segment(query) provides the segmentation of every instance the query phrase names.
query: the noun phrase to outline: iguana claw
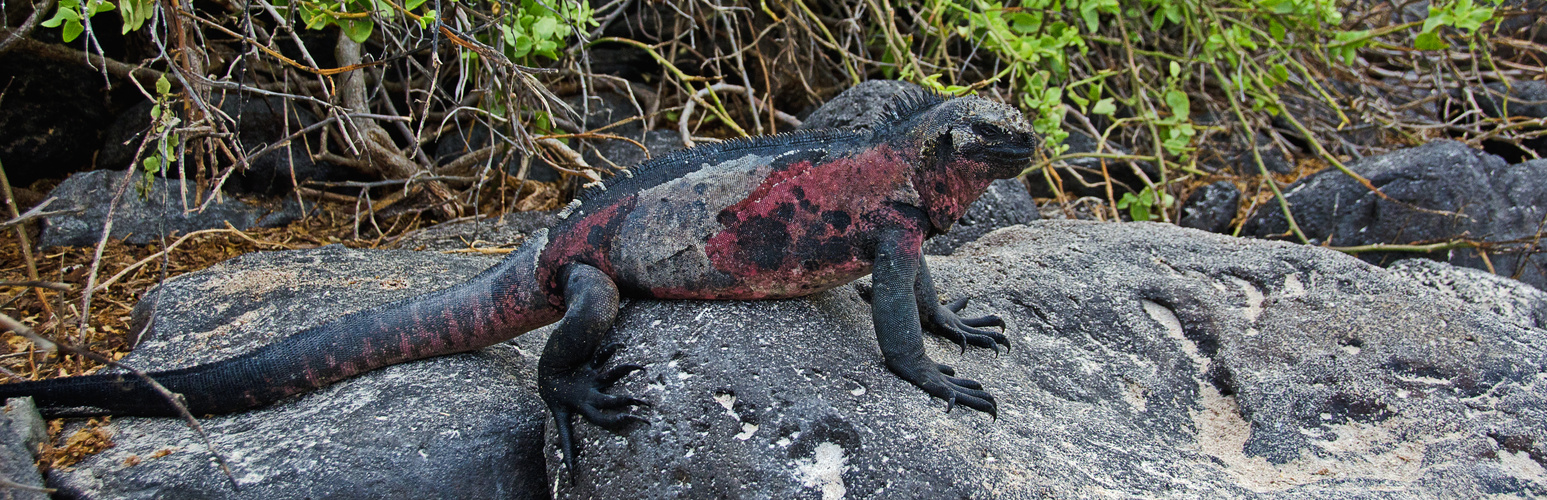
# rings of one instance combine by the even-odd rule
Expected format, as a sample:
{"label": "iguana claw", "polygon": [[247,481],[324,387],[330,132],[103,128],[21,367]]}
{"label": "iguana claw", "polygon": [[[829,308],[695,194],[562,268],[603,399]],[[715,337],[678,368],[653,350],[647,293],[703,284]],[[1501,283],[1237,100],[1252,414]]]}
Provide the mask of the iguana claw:
{"label": "iguana claw", "polygon": [[931,313],[923,315],[923,327],[932,333],[945,338],[961,346],[962,352],[965,352],[967,345],[993,349],[996,355],[1001,344],[1008,351],[1010,346],[1008,338],[1001,333],[982,329],[977,327],[1005,327],[1005,323],[1000,317],[993,315],[971,318],[963,318],[956,314],[966,307],[969,298],[964,297],[945,305],[937,305]]}

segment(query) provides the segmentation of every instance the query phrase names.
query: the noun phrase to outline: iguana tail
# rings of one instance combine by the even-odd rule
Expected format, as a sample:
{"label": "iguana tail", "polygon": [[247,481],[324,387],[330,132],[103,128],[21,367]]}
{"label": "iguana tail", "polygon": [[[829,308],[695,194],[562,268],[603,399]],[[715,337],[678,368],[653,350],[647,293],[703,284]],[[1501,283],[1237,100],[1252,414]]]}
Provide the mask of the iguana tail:
{"label": "iguana tail", "polygon": [[[473,350],[498,343],[559,319],[563,312],[560,302],[535,277],[537,257],[547,240],[541,231],[518,250],[469,281],[449,288],[350,314],[335,321],[305,330],[240,357],[179,369],[148,374],[171,392],[182,394],[191,413],[196,415],[231,412],[268,404],[289,396],[310,391],[361,373],[401,362]],[[0,385],[0,402],[9,397],[33,396],[39,409],[51,415],[101,415],[176,416],[176,411],[155,388],[131,373],[75,377]]]}

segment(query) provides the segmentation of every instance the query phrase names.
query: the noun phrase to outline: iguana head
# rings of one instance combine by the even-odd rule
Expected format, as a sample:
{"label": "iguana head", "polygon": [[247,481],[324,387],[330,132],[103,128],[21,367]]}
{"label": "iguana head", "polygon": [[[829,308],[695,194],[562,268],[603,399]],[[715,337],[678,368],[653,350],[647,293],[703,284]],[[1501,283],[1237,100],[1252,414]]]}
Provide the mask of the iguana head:
{"label": "iguana head", "polygon": [[902,150],[916,154],[913,184],[936,231],[945,232],[994,179],[1014,178],[1029,166],[1041,143],[1022,114],[1010,106],[975,96],[953,98],[922,92],[901,94],[893,103],[876,133],[890,135],[890,141]]}

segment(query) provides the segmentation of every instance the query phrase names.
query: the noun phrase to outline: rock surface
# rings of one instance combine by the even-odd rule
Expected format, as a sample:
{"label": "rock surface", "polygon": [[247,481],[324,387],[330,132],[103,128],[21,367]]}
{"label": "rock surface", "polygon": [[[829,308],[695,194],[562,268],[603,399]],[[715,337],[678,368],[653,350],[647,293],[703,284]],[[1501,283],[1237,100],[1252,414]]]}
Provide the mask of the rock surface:
{"label": "rock surface", "polygon": [[[931,270],[943,295],[976,299],[967,312],[1000,314],[1009,323],[1013,349],[998,356],[935,339],[925,341],[931,357],[982,383],[999,398],[999,419],[969,411],[951,411],[885,370],[875,345],[868,308],[848,286],[803,300],[723,303],[632,301],[625,308],[612,339],[626,344],[617,360],[646,364],[647,374],[626,379],[616,390],[642,396],[655,404],[644,413],[651,423],[619,436],[582,425],[579,487],[558,489],[566,498],[669,497],[833,498],[1073,497],[1091,495],[1127,497],[1432,498],[1546,494],[1547,383],[1541,363],[1547,332],[1523,326],[1419,283],[1326,249],[1224,237],[1165,225],[1042,221],[993,233],[948,257],[930,258]],[[550,473],[561,479],[553,446],[550,435]]]}
{"label": "rock surface", "polygon": [[34,465],[36,446],[47,438],[45,426],[30,398],[15,398],[5,402],[0,409],[0,480],[8,481],[14,485],[0,484],[0,497],[9,500],[41,500],[49,498],[37,469]]}
{"label": "rock surface", "polygon": [[555,212],[518,212],[478,220],[439,224],[406,235],[396,242],[396,247],[404,250],[427,251],[445,251],[475,248],[512,248],[522,242],[532,232],[553,225]]}
{"label": "rock surface", "polygon": [[[185,213],[181,181],[155,177],[143,196],[133,184],[125,190],[113,215],[111,238],[121,238],[132,244],[149,244],[175,231],[183,235],[196,230],[225,227],[226,222],[239,229],[280,226],[301,217],[301,206],[291,198],[279,203],[279,208],[263,207],[229,197],[211,203],[204,211]],[[59,198],[50,209],[76,208],[78,212],[50,216],[45,219],[39,245],[45,248],[60,246],[90,246],[98,242],[114,196],[123,180],[124,173],[119,171],[98,170],[71,175],[48,195]],[[197,208],[189,194],[190,208]]]}
{"label": "rock surface", "polygon": [[1454,266],[1447,263],[1424,259],[1404,259],[1388,267],[1390,271],[1404,275],[1437,290],[1446,295],[1489,310],[1522,327],[1542,329],[1547,327],[1547,292],[1515,280],[1491,274],[1481,270]]}
{"label": "rock surface", "polygon": [[[1429,255],[1459,266],[1495,270],[1499,275],[1512,276],[1540,288],[1547,287],[1547,256],[1538,254],[1522,257],[1547,213],[1547,159],[1508,166],[1502,159],[1453,141],[1436,141],[1425,145],[1348,163],[1349,168],[1368,179],[1391,199],[1382,199],[1339,170],[1328,169],[1299,180],[1284,190],[1299,227],[1315,245],[1345,246],[1444,242],[1459,238],[1493,242],[1520,242],[1510,245],[1515,251],[1494,251],[1485,258],[1475,248],[1458,248]],[[1289,227],[1276,202],[1261,205],[1242,230],[1244,236],[1287,238]],[[1360,256],[1369,262],[1385,263],[1422,254],[1367,252]]]}
{"label": "rock surface", "polygon": [[[201,423],[231,468],[241,492],[219,471],[202,441],[178,419],[114,417],[110,426],[116,446],[65,470],[51,471],[48,484],[75,498],[546,498],[540,446],[546,413],[534,390],[535,351],[504,344],[479,351],[388,367],[261,410],[202,419]],[[136,326],[151,323],[150,336],[123,362],[141,369],[171,369],[231,357],[351,312],[463,281],[493,263],[495,259],[421,252],[353,250],[333,245],[315,250],[251,253],[194,274],[173,278],[135,308]]]}
{"label": "rock surface", "polygon": [[1199,188],[1190,194],[1181,207],[1181,216],[1177,225],[1217,233],[1225,233],[1240,207],[1241,191],[1230,181],[1219,181]]}
{"label": "rock surface", "polygon": [[[998,314],[1008,321],[1012,350],[998,355],[926,338],[931,357],[984,384],[999,400],[999,418],[945,406],[889,373],[880,362],[868,307],[851,286],[803,299],[754,302],[625,300],[610,340],[624,343],[614,362],[647,365],[611,392],[635,394],[654,403],[639,412],[651,422],[616,434],[579,424],[580,465],[572,487],[551,440],[544,449],[536,435],[546,416],[531,387],[542,331],[482,351],[389,367],[262,410],[203,420],[249,498],[455,496],[602,498],[719,497],[750,498],[915,498],[1076,496],[1326,498],[1433,498],[1547,494],[1546,332],[1536,327],[1543,292],[1449,267],[1385,270],[1315,246],[1232,238],[1162,224],[1040,221],[991,233],[948,257],[930,257],[931,272],[945,298],[973,297],[967,315]],[[335,246],[312,250],[253,254],[171,281],[136,310],[137,324],[155,316],[153,338],[128,359],[138,367],[168,368],[227,357],[341,314],[464,279],[494,260],[423,252],[348,250]],[[91,498],[150,496],[225,497],[234,494],[195,436],[175,419],[114,418],[116,446],[48,480],[69,495]]]}

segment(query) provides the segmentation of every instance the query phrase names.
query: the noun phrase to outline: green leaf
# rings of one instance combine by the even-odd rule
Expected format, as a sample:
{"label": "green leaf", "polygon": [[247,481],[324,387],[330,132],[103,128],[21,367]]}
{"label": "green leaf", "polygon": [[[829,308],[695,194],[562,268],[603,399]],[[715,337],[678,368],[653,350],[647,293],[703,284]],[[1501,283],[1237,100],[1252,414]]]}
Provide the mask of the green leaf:
{"label": "green leaf", "polygon": [[55,16],[40,23],[43,27],[54,28],[59,27],[61,23],[65,22],[67,20],[63,12],[70,12],[62,9],[57,12]]}
{"label": "green leaf", "polygon": [[1082,109],[1089,105],[1090,101],[1084,97],[1074,92],[1070,92],[1067,97],[1074,102],[1079,105]]}
{"label": "green leaf", "polygon": [[1120,209],[1125,209],[1139,202],[1139,198],[1131,192],[1127,192],[1117,201],[1116,208]]}
{"label": "green leaf", "polygon": [[1286,28],[1276,20],[1269,20],[1269,27],[1270,35],[1277,41],[1282,42],[1285,40]]}
{"label": "green leaf", "polygon": [[162,158],[159,156],[150,156],[142,159],[142,169],[148,174],[153,174],[158,172],[161,170],[162,162]]}
{"label": "green leaf", "polygon": [[374,23],[368,19],[364,20],[351,20],[342,20],[340,26],[346,36],[357,43],[363,43],[368,40],[372,33],[374,27]]}
{"label": "green leaf", "polygon": [[1172,111],[1172,115],[1182,118],[1186,118],[1190,111],[1190,100],[1185,92],[1173,89],[1166,92],[1165,97],[1165,101]]}
{"label": "green leaf", "polygon": [[1450,45],[1444,41],[1435,33],[1430,32],[1428,33],[1422,33],[1417,36],[1414,41],[1414,48],[1420,50],[1442,50],[1448,48]]}
{"label": "green leaf", "polygon": [[1171,77],[1175,78],[1179,76],[1181,72],[1181,68],[1179,64],[1175,61],[1170,61],[1169,66],[1169,72]]}
{"label": "green leaf", "polygon": [[155,85],[157,93],[163,95],[170,93],[171,87],[170,81],[166,77],[164,72],[158,79]]}
{"label": "green leaf", "polygon": [[1091,110],[1091,114],[1104,115],[1110,115],[1116,111],[1116,107],[1113,98],[1107,98],[1097,101]]}
{"label": "green leaf", "polygon": [[62,32],[62,39],[66,42],[71,42],[84,32],[84,27],[78,20],[70,20],[65,23]]}
{"label": "green leaf", "polygon": [[559,22],[554,17],[542,17],[535,22],[532,26],[532,31],[535,37],[539,39],[547,39],[552,37],[559,32]]}
{"label": "green leaf", "polygon": [[1150,207],[1141,203],[1135,203],[1128,208],[1133,221],[1147,221],[1151,220],[1151,216]]}
{"label": "green leaf", "polygon": [[406,0],[405,4],[405,8],[410,11],[411,11],[426,3],[427,0]]}

